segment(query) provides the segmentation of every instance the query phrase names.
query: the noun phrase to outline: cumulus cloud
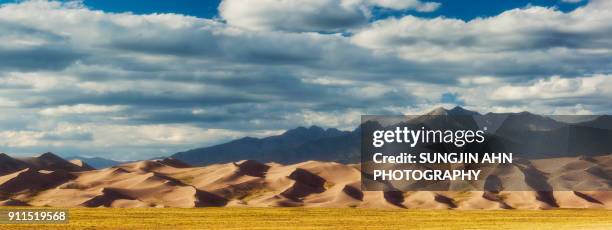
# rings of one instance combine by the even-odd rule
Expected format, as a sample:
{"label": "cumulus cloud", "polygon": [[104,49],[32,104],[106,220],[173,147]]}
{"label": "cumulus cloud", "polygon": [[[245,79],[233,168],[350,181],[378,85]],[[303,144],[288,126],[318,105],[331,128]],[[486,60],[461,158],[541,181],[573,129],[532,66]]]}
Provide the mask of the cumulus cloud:
{"label": "cumulus cloud", "polygon": [[536,100],[540,99],[563,100],[570,98],[582,98],[587,97],[604,98],[608,98],[612,97],[612,75],[593,75],[595,76],[576,78],[563,78],[556,76],[546,79],[541,79],[529,84],[521,86],[502,86],[491,94],[493,100]]}
{"label": "cumulus cloud", "polygon": [[348,4],[344,1],[314,0],[270,0],[256,1],[224,0],[219,7],[220,14],[229,24],[245,28],[257,30],[275,30],[298,31],[335,31],[360,25],[365,24],[368,18],[366,10],[361,8],[355,4]]}
{"label": "cumulus cloud", "polygon": [[583,1],[584,0],[561,0],[562,2],[567,3],[579,3]]}
{"label": "cumulus cloud", "polygon": [[[154,155],[143,155],[148,157],[173,154],[176,148],[187,148],[198,145],[206,145],[241,137],[244,133],[230,130],[218,129],[204,129],[187,125],[103,125],[87,123],[83,124],[74,124],[63,123],[40,131],[0,131],[0,144],[6,150],[22,150],[42,152],[46,151],[63,150],[58,153],[68,156],[75,154],[91,154],[121,160],[142,159],[143,151],[151,151]],[[278,132],[250,133],[251,136],[271,135],[279,133]],[[118,149],[122,151],[112,151]]]}
{"label": "cumulus cloud", "polygon": [[13,70],[24,71],[38,69],[60,70],[66,67],[84,55],[78,50],[71,49],[66,38],[54,33],[7,22],[0,19],[0,31],[5,32],[0,34],[0,38],[3,42],[0,45],[0,70],[9,71]]}
{"label": "cumulus cloud", "polygon": [[419,0],[267,0],[253,1],[231,0],[223,0],[219,7],[220,16],[231,25],[252,30],[277,30],[297,32],[339,32],[366,24],[371,16],[370,8],[374,7],[378,7],[396,10],[415,10],[421,12],[428,12],[435,11],[440,5],[440,3],[430,2],[422,2]]}
{"label": "cumulus cloud", "polygon": [[432,12],[438,9],[442,5],[437,2],[423,2],[419,0],[369,0],[368,3],[379,7],[387,8],[396,10],[400,10],[413,9],[419,12]]}
{"label": "cumulus cloud", "polygon": [[567,77],[555,76],[523,82],[512,83],[486,80],[480,81],[465,81],[459,86],[450,88],[459,93],[460,98],[470,102],[468,106],[475,110],[497,112],[518,112],[527,111],[544,114],[576,115],[595,114],[609,114],[612,104],[608,99],[612,97],[612,93],[609,89],[612,82],[612,76],[604,74],[575,77]]}
{"label": "cumulus cloud", "polygon": [[610,83],[612,68],[610,13],[612,6],[608,1],[592,1],[585,6],[566,13],[551,8],[533,7],[509,10],[496,16],[465,21],[446,18],[422,18],[411,16],[378,20],[371,18],[368,12],[374,7],[399,10],[430,11],[440,6],[431,2],[407,0],[279,1],[226,1],[219,8],[222,19],[207,19],[175,14],[154,14],[110,13],[91,9],[79,4],[42,1],[24,1],[0,6],[0,71],[0,149],[7,152],[29,154],[46,151],[55,151],[67,155],[82,154],[106,156],[114,158],[149,158],[212,144],[242,136],[265,136],[301,125],[316,125],[353,129],[359,121],[359,114],[417,114],[437,106],[460,103],[482,112],[519,111],[525,110],[544,113],[610,113]]}
{"label": "cumulus cloud", "polygon": [[110,106],[96,105],[82,104],[72,105],[73,106],[64,105],[56,107],[50,108],[46,108],[40,111],[40,114],[48,116],[60,116],[72,114],[84,114],[101,113],[105,113],[116,112],[126,108],[125,107],[116,105]]}
{"label": "cumulus cloud", "polygon": [[479,18],[468,21],[442,17],[431,19],[427,19],[410,16],[399,18],[392,18],[378,21],[357,33],[352,39],[356,44],[383,52],[394,52],[407,59],[416,59],[433,60],[437,59],[458,60],[488,57],[499,58],[513,58],[528,53],[561,57],[568,53],[580,55],[596,55],[601,54],[609,56],[612,44],[609,38],[612,34],[612,26],[607,22],[612,20],[612,4],[608,1],[595,0],[588,5],[568,13],[564,13],[553,8],[530,6],[520,9],[513,9],[496,16],[485,18]]}

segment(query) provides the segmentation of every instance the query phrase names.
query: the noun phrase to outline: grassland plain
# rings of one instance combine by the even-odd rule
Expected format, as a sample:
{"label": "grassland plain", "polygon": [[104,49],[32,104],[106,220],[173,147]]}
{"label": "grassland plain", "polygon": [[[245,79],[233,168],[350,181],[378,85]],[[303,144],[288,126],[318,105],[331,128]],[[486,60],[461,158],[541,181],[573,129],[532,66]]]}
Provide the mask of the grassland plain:
{"label": "grassland plain", "polygon": [[[111,208],[69,208],[70,224],[45,225],[31,224],[26,225],[12,224],[1,224],[0,229],[138,229],[528,229],[532,230],[539,229],[612,229],[612,210],[574,209],[542,210],[465,211],[453,210],[400,210],[345,208],[190,208],[186,209],[174,208],[135,208],[131,209]],[[13,209],[7,206],[0,209]]]}

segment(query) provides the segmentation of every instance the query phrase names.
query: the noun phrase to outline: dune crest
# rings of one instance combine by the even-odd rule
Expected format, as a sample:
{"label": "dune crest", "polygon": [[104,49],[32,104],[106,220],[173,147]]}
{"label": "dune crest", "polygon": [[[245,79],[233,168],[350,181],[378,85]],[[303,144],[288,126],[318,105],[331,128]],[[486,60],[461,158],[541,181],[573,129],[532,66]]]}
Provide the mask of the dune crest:
{"label": "dune crest", "polygon": [[[597,208],[612,209],[612,192],[608,190],[596,191],[562,191],[548,192],[526,191],[503,191],[504,178],[487,178],[487,191],[443,192],[423,191],[406,192],[394,191],[361,191],[360,165],[348,165],[331,162],[309,161],[288,165],[273,163],[262,163],[250,160],[198,167],[194,167],[173,158],[133,162],[110,168],[94,170],[82,162],[69,162],[49,152],[38,157],[17,159],[4,154],[0,155],[0,206],[98,207],[179,207],[183,208],[236,206],[251,207],[343,207],[409,209],[543,209],[566,208]],[[608,173],[612,164],[612,156],[582,157],[539,160],[524,163],[519,168],[498,168],[518,178],[525,172],[536,171],[541,177],[521,180],[524,187],[546,184],[563,183],[559,178],[548,178],[549,173],[563,171],[563,178],[578,183],[583,183],[585,178],[603,186],[610,186]]]}

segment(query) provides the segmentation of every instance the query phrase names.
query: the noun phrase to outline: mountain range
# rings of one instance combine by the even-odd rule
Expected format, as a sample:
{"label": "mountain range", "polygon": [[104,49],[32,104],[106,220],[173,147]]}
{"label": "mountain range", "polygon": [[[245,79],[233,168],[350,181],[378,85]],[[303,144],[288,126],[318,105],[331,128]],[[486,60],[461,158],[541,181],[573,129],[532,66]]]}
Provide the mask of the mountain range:
{"label": "mountain range", "polygon": [[[494,136],[495,144],[498,149],[526,154],[526,157],[548,157],[571,156],[578,154],[594,155],[608,153],[612,146],[612,142],[607,141],[612,137],[612,119],[608,116],[600,116],[590,120],[577,123],[567,123],[553,117],[537,115],[528,112],[512,113],[492,113],[482,114],[459,107],[448,110],[443,108],[437,108],[421,116],[415,116],[403,122],[416,127],[425,126],[443,129],[477,128],[487,127]],[[360,159],[360,149],[361,129],[365,127],[384,127],[379,121],[366,121],[352,131],[341,131],[333,128],[325,129],[315,126],[307,128],[301,127],[287,131],[280,135],[263,138],[246,137],[210,147],[199,148],[177,153],[170,156],[193,165],[204,165],[237,161],[244,159],[255,159],[265,162],[276,162],[286,164],[296,163],[309,160],[328,161],[343,163],[358,163]],[[553,143],[572,143],[569,145],[558,145]]]}
{"label": "mountain range", "polygon": [[123,163],[127,163],[124,161],[117,161],[100,157],[92,157],[74,156],[70,156],[72,157],[65,157],[71,161],[74,160],[78,160],[83,162],[92,167],[97,169],[106,168],[119,165]]}
{"label": "mountain range", "polygon": [[0,153],[0,175],[2,175],[14,172],[25,169],[40,170],[61,170],[71,172],[75,172],[91,170],[94,168],[80,161],[76,160],[73,162],[68,161],[52,153],[48,152],[35,157],[31,157],[13,158],[4,153]]}
{"label": "mountain range", "polygon": [[338,162],[355,162],[359,160],[359,133],[355,131],[342,131],[332,128],[326,129],[316,126],[312,126],[308,128],[301,127],[287,131],[281,135],[262,138],[257,138],[247,137],[221,144],[204,148],[200,148],[174,154],[170,156],[193,165],[205,165],[215,163],[230,162],[242,159],[256,159],[262,162],[292,163],[310,160],[335,161]]}

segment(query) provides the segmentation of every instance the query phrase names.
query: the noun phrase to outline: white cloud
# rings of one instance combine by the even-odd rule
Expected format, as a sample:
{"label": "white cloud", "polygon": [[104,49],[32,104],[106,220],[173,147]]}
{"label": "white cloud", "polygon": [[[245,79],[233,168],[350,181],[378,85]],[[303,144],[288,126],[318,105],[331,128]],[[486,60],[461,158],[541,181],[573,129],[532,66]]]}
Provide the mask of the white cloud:
{"label": "white cloud", "polygon": [[288,115],[286,119],[293,120],[298,120],[303,121],[303,126],[310,126],[314,125],[326,127],[336,128],[342,130],[353,130],[359,125],[362,113],[362,111],[356,110],[347,110],[349,111],[335,112],[330,113],[311,111],[304,111],[301,113]]}
{"label": "white cloud", "polygon": [[35,91],[46,91],[62,87],[63,84],[70,83],[71,79],[66,76],[62,76],[52,72],[10,72],[3,75],[0,79],[0,84],[6,87],[22,88],[26,88]]}
{"label": "white cloud", "polygon": [[0,108],[5,107],[15,107],[19,105],[14,101],[8,98],[2,97],[0,97]]}
{"label": "white cloud", "polygon": [[78,104],[76,105],[64,105],[56,107],[42,109],[39,113],[46,116],[58,116],[74,114],[85,114],[106,113],[117,112],[126,108],[125,106],[114,105],[112,106],[95,105],[85,104]]}
{"label": "white cloud", "polygon": [[410,9],[422,12],[431,12],[436,10],[440,5],[440,3],[430,2],[422,2],[419,0],[262,0],[254,1],[232,0],[223,0],[219,7],[220,16],[231,25],[252,30],[277,30],[299,32],[341,32],[345,30],[366,24],[371,16],[370,9],[374,6],[396,10],[406,10]]}
{"label": "white cloud", "polygon": [[82,145],[89,142],[91,139],[91,135],[88,128],[78,125],[61,124],[51,129],[42,131],[26,130],[9,130],[0,132],[0,146],[9,147],[39,147],[43,146],[56,147],[62,147],[72,145]]}
{"label": "white cloud", "polygon": [[460,83],[465,86],[475,87],[489,85],[496,83],[502,83],[501,80],[493,76],[470,76],[468,77],[460,77],[459,80]]}
{"label": "white cloud", "polygon": [[524,82],[513,82],[500,79],[491,82],[487,80],[483,85],[471,82],[446,89],[452,92],[458,92],[461,99],[467,103],[467,107],[482,112],[517,112],[528,111],[533,113],[559,115],[610,114],[609,108],[612,104],[609,100],[612,96],[611,86],[612,82],[612,75],[599,74],[590,76],[574,77],[564,77],[556,76]]}
{"label": "white cloud", "polygon": [[[577,104],[573,106],[571,106],[554,108],[551,114],[562,115],[591,115],[595,114],[595,113],[581,104]],[[572,117],[574,116],[570,116],[568,117]]]}
{"label": "white cloud", "polygon": [[257,30],[275,30],[298,31],[337,31],[363,24],[367,22],[368,15],[366,8],[360,8],[358,4],[349,3],[349,1],[315,0],[269,0],[253,1],[231,0],[225,0],[220,3],[219,9],[220,15],[231,25],[243,28]]}
{"label": "white cloud", "polygon": [[561,0],[562,2],[567,3],[579,3],[583,1],[584,0]]}
{"label": "white cloud", "polygon": [[435,2],[423,2],[419,0],[368,0],[369,3],[376,6],[397,10],[413,9],[420,12],[432,12],[438,9],[442,4]]}
{"label": "white cloud", "polygon": [[612,75],[595,75],[590,77],[572,78],[562,78],[558,76],[555,76],[548,79],[541,79],[527,85],[521,86],[503,86],[495,90],[491,95],[492,99],[497,100],[518,100],[557,99],[576,98],[589,96],[602,97],[600,98],[612,97]]}
{"label": "white cloud", "polygon": [[612,54],[612,42],[609,38],[612,34],[612,25],[606,22],[612,21],[612,2],[603,0],[595,0],[588,5],[568,13],[564,13],[553,8],[537,7],[528,7],[521,9],[513,9],[496,16],[485,18],[479,18],[468,21],[440,17],[432,19],[427,19],[410,16],[399,18],[393,18],[377,21],[368,27],[359,31],[352,39],[357,44],[381,52],[395,53],[404,58],[412,60],[437,60],[458,61],[474,59],[487,59],[509,60],[531,58],[525,54],[537,57],[549,56],[562,57],[568,54],[579,55],[591,54],[595,51],[608,55]]}
{"label": "white cloud", "polygon": [[[0,132],[0,146],[4,148],[23,148],[41,152],[62,149],[79,152],[68,153],[60,152],[62,154],[103,154],[107,157],[124,160],[143,158],[143,152],[148,152],[148,157],[166,155],[198,146],[212,144],[240,137],[245,133],[230,130],[218,129],[204,129],[187,125],[109,125],[88,123],[84,124],[76,124],[63,123],[37,131],[11,130]],[[277,132],[262,132],[261,134],[271,135],[277,133]],[[255,133],[249,133],[253,136],[260,136]],[[123,151],[111,151],[120,149]]]}

